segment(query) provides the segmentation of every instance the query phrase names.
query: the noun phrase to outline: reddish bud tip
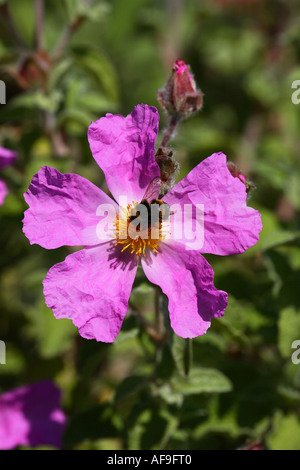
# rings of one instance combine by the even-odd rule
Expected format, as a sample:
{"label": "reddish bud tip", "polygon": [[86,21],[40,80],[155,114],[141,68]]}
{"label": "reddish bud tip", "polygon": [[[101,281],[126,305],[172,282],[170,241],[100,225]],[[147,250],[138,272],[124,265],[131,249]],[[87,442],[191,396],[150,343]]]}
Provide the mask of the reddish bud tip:
{"label": "reddish bud tip", "polygon": [[183,60],[180,59],[176,60],[173,66],[173,70],[178,74],[186,71],[188,68],[187,64],[183,61]]}
{"label": "reddish bud tip", "polygon": [[238,166],[233,163],[233,162],[229,162],[228,161],[227,166],[232,176],[235,177],[239,178],[240,181],[244,183],[246,187],[246,191],[248,192],[252,189],[255,189],[255,185],[246,178],[246,177],[241,171],[238,167]]}

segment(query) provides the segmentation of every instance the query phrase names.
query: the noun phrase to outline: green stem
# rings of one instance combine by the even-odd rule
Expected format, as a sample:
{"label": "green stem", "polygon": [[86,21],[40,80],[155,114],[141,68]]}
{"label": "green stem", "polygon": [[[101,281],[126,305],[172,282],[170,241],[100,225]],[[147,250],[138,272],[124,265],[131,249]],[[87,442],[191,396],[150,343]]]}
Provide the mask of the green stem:
{"label": "green stem", "polygon": [[164,328],[163,322],[163,318],[162,313],[160,307],[160,292],[159,288],[156,288],[155,291],[155,297],[154,301],[155,305],[155,326],[158,338],[161,338]]}
{"label": "green stem", "polygon": [[189,374],[190,369],[191,371],[193,360],[193,347],[192,340],[191,338],[187,338],[186,341],[186,348],[185,367],[185,373],[187,377]]}
{"label": "green stem", "polygon": [[155,290],[154,307],[155,305],[155,330],[156,334],[155,343],[154,368],[154,379],[156,375],[156,370],[159,363],[161,353],[166,331],[164,325],[163,319],[163,315],[160,306],[160,299],[161,293],[159,288],[157,287]]}

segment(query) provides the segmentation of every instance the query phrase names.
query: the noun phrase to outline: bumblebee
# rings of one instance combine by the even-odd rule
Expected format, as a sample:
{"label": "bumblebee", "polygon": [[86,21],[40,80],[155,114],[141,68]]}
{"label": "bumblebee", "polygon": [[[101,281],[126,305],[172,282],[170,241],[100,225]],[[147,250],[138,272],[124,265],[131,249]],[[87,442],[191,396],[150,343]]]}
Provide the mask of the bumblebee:
{"label": "bumblebee", "polygon": [[[167,220],[171,215],[169,206],[163,201],[158,198],[160,193],[161,185],[161,179],[158,177],[152,180],[149,185],[140,203],[135,207],[137,208],[140,204],[147,208],[147,220],[141,220],[141,223],[137,225],[136,230],[138,231],[142,231],[146,228],[151,229],[151,224],[158,225],[161,229],[162,221]],[[132,221],[139,217],[140,217],[140,211],[136,210],[134,215],[129,215],[129,220]],[[159,206],[158,210],[153,211],[151,207],[155,205]],[[157,213],[157,221],[155,217]],[[154,211],[154,217],[152,214]]]}
{"label": "bumblebee", "polygon": [[159,199],[152,199],[151,203],[150,201],[150,206],[156,204],[160,206],[159,211],[159,221],[161,224],[162,220],[166,220],[169,218],[170,214],[170,208],[168,204],[167,204],[163,201]]}

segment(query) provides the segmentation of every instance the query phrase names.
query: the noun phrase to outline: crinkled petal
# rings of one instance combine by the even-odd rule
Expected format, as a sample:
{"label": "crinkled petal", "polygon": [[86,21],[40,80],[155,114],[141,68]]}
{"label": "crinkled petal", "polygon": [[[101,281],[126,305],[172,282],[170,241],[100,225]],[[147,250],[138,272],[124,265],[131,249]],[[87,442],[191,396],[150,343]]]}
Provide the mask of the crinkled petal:
{"label": "crinkled petal", "polygon": [[198,252],[185,250],[181,244],[171,241],[161,243],[159,249],[159,253],[146,256],[142,261],[143,270],[149,281],[159,286],[169,299],[168,309],[169,308],[171,326],[176,334],[184,338],[191,338],[196,337],[205,333],[209,327],[212,318],[222,316],[227,305],[227,294],[216,289],[213,283],[214,272],[212,268],[202,255]]}
{"label": "crinkled petal", "polygon": [[66,417],[60,406],[61,393],[51,380],[45,380],[31,385],[17,388],[3,393],[0,397],[0,449],[5,450],[12,449],[19,445],[35,447],[41,445],[47,445],[57,447],[61,447],[62,443],[62,438],[66,423]]}
{"label": "crinkled petal", "polygon": [[0,148],[0,169],[2,169],[13,164],[17,159],[18,157],[18,153],[14,151],[1,147]]}
{"label": "crinkled petal", "polygon": [[[262,226],[260,213],[247,205],[247,197],[245,185],[239,179],[233,177],[227,167],[225,154],[216,153],[200,163],[164,197],[163,201],[170,205],[179,205],[184,215],[184,205],[194,206],[203,205],[204,213],[204,238],[203,243],[199,250],[203,253],[209,253],[221,255],[228,255],[242,253],[257,242]],[[187,245],[190,235],[186,236],[183,229],[183,237],[176,226],[178,220],[171,230],[173,238]],[[199,228],[203,219],[203,214],[199,207]],[[182,224],[184,230],[184,218]]]}
{"label": "crinkled petal", "polygon": [[43,283],[46,303],[53,311],[56,318],[70,318],[79,330],[80,335],[85,338],[106,342],[113,342],[119,332],[128,307],[128,302],[138,263],[137,257],[124,252],[112,242],[107,242],[96,247],[89,247],[68,256],[65,261],[52,267],[48,273]]}
{"label": "crinkled petal", "polygon": [[26,201],[30,208],[24,213],[23,230],[31,244],[38,244],[45,248],[52,249],[66,245],[73,246],[86,245],[90,246],[98,244],[112,238],[113,222],[116,218],[118,207],[116,203],[100,189],[84,178],[75,174],[61,174],[58,170],[45,166],[34,176],[28,190],[24,196]]}
{"label": "crinkled petal", "polygon": [[4,181],[2,180],[0,180],[0,206],[3,205],[5,199],[8,193],[8,189]]}
{"label": "crinkled petal", "polygon": [[115,199],[121,205],[120,198],[127,197],[129,204],[133,201],[140,202],[151,180],[160,175],[160,171],[155,159],[155,143],[158,131],[159,116],[156,108],[145,105],[137,105],[132,112],[126,117],[119,115],[108,114],[104,117],[91,124],[88,131],[88,139],[93,156],[103,171],[105,175],[108,188]]}

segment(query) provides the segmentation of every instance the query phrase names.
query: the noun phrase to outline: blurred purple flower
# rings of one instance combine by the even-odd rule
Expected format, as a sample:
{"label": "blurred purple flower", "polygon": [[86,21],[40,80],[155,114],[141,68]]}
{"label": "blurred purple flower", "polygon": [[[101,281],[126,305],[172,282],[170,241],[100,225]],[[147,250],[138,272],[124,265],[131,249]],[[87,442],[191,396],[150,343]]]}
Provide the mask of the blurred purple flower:
{"label": "blurred purple flower", "polygon": [[34,384],[13,389],[3,393],[0,397],[0,449],[5,450],[12,449],[20,445],[33,447],[45,445],[60,448],[62,444],[62,438],[66,423],[66,417],[60,406],[60,401],[61,393],[51,380],[44,380]]}
{"label": "blurred purple flower", "polygon": [[[0,148],[0,170],[1,170],[6,167],[11,165],[15,162],[18,157],[18,156],[17,152],[1,147]],[[0,206],[3,205],[5,198],[6,197],[8,193],[8,189],[4,181],[0,179]]]}
{"label": "blurred purple flower", "polygon": [[[52,267],[43,283],[46,303],[53,311],[56,318],[71,318],[82,337],[112,343],[118,334],[127,310],[129,297],[140,260],[145,274],[152,283],[159,285],[168,298],[171,325],[177,335],[184,337],[196,337],[206,332],[212,318],[222,316],[227,305],[227,294],[216,289],[213,283],[213,269],[200,253],[227,255],[241,253],[257,242],[262,225],[259,212],[247,206],[245,185],[238,179],[232,176],[226,165],[226,156],[221,153],[214,154],[199,164],[161,200],[171,206],[176,203],[183,210],[185,205],[204,204],[204,242],[201,249],[193,251],[188,247],[188,240],[183,237],[180,241],[161,237],[145,240],[121,237],[122,221],[119,215],[121,210],[117,203],[125,196],[129,202],[141,202],[151,183],[160,176],[160,169],[155,160],[155,144],[158,131],[159,116],[156,108],[145,105],[139,105],[126,117],[108,114],[90,125],[88,133],[89,144],[94,158],[104,172],[107,185],[115,201],[87,180],[75,174],[62,174],[53,168],[43,166],[34,177],[24,197],[30,208],[25,213],[23,231],[32,244],[36,243],[50,250],[65,245],[74,246],[83,245],[87,248],[71,254],[64,261]],[[110,238],[99,240],[96,227],[103,217],[97,210],[100,205],[108,205],[116,210],[114,215],[106,214],[109,226],[115,225],[115,232]],[[128,214],[126,228],[131,213],[127,206]]]}

